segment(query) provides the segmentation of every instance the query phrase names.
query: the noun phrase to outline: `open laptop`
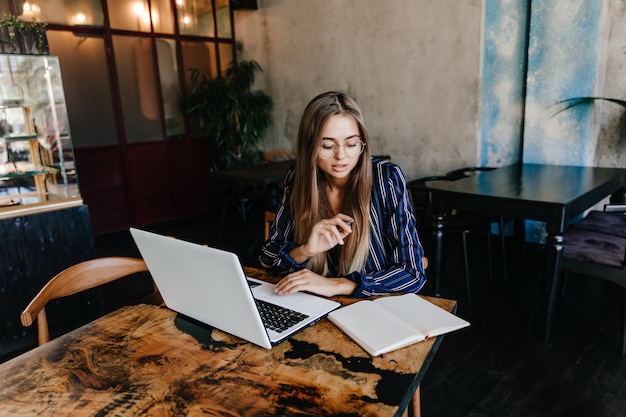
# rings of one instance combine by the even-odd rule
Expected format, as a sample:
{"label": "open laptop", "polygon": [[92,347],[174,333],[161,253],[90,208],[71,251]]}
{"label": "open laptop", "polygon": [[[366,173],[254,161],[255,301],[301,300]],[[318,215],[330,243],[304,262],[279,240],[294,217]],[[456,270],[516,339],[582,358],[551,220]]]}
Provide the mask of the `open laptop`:
{"label": "open laptop", "polygon": [[[167,307],[179,313],[268,349],[290,337],[296,332],[314,323],[341,305],[336,302],[310,294],[301,292],[289,295],[278,295],[274,293],[274,285],[269,283],[246,276],[237,256],[233,253],[157,234],[133,228],[129,229]],[[261,318],[272,304],[291,310],[297,313],[290,313],[287,322],[272,326],[266,326]]]}

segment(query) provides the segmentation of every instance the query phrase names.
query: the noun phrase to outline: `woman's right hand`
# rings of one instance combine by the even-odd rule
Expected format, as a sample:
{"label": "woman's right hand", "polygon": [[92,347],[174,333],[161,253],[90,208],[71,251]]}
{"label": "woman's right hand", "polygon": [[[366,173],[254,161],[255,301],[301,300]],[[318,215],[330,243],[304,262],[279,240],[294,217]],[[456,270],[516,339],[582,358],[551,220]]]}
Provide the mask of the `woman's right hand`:
{"label": "woman's right hand", "polygon": [[294,249],[291,254],[292,258],[301,264],[307,259],[320,253],[328,251],[337,245],[343,245],[346,237],[352,233],[351,223],[353,219],[346,215],[341,213],[331,218],[322,220],[313,226],[306,243]]}

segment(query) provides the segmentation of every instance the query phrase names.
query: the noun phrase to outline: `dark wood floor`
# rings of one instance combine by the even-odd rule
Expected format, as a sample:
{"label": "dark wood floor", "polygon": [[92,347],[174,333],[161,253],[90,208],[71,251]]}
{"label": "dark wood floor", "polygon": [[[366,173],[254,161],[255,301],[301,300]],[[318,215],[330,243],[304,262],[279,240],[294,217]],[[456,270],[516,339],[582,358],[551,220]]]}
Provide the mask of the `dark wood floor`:
{"label": "dark wood floor", "polygon": [[[483,267],[472,267],[474,288],[471,305],[467,303],[462,288],[463,277],[456,266],[462,265],[461,260],[453,260],[459,249],[448,258],[446,279],[450,284],[442,295],[459,300],[458,314],[472,323],[471,329],[447,335],[422,385],[423,416],[608,416],[626,416],[626,360],[618,354],[619,318],[621,289],[603,281],[571,275],[560,303],[554,337],[551,343],[544,343],[539,332],[528,331],[530,303],[537,262],[541,260],[539,247],[527,247],[525,259],[514,253],[510,255],[509,280],[504,282],[496,277],[494,283],[489,282],[487,270]],[[478,247],[474,254],[470,259],[479,259],[483,249]]]}
{"label": "dark wood floor", "polygon": [[[502,280],[502,263],[499,257],[494,258],[494,280],[490,282],[485,253],[485,240],[478,236],[472,241],[470,257],[471,265],[472,301],[468,304],[465,293],[460,238],[448,240],[444,277],[443,296],[459,300],[457,314],[471,322],[471,327],[446,336],[422,384],[422,416],[482,416],[563,416],[626,416],[626,361],[617,354],[620,292],[607,283],[592,281],[583,277],[571,276],[560,303],[554,337],[552,343],[544,343],[539,335],[528,330],[529,310],[536,268],[541,252],[537,246],[526,246],[525,256],[508,246],[509,279]],[[237,252],[245,265],[257,266],[256,255],[261,239],[261,211],[253,211],[250,216],[255,224],[246,239],[238,218],[233,214],[226,217],[224,240],[218,240],[220,219],[215,216],[205,216],[152,226],[145,229]],[[97,255],[139,255],[127,231],[96,237]],[[433,294],[430,282],[422,293]]]}

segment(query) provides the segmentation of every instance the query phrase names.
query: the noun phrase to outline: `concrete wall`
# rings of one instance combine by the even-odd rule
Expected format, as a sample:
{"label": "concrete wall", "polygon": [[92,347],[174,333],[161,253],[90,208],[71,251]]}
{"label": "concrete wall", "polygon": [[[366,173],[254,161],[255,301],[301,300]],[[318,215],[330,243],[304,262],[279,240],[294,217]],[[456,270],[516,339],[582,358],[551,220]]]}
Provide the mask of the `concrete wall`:
{"label": "concrete wall", "polygon": [[353,96],[361,106],[372,141],[372,153],[390,155],[404,170],[409,179],[425,175],[440,174],[459,167],[478,164],[478,143],[477,139],[480,78],[482,3],[478,0],[395,0],[391,2],[368,0],[258,0],[258,11],[235,11],[237,39],[244,45],[243,59],[257,59],[264,71],[257,84],[275,99],[274,126],[264,145],[265,149],[294,147],[300,115],[308,101],[316,95],[329,90],[341,90]]}
{"label": "concrete wall", "polygon": [[[606,97],[611,97],[626,100],[626,0],[621,0],[603,1],[603,17],[600,38],[602,43],[599,62],[606,65],[599,65],[600,69],[597,82],[596,94]],[[626,113],[623,108],[614,104],[604,103],[596,109],[596,116],[593,132],[598,132],[597,147],[591,165],[614,167],[626,167]]]}
{"label": "concrete wall", "polygon": [[[258,11],[235,11],[236,37],[244,46],[243,58],[257,60],[264,70],[256,85],[265,90],[275,99],[275,125],[263,144],[265,149],[292,148],[295,144],[297,128],[303,108],[314,95],[329,90],[342,90],[354,96],[362,107],[372,139],[372,152],[390,155],[404,170],[409,179],[446,172],[463,166],[480,165],[499,166],[517,162],[523,155],[524,162],[610,166],[626,166],[626,152],[622,152],[626,122],[623,108],[610,104],[569,110],[552,119],[556,100],[583,95],[600,95],[626,99],[626,24],[626,0],[531,0],[528,77],[524,79],[524,69],[529,0],[395,0],[391,2],[368,0],[258,0]],[[529,95],[523,100],[524,88]]]}

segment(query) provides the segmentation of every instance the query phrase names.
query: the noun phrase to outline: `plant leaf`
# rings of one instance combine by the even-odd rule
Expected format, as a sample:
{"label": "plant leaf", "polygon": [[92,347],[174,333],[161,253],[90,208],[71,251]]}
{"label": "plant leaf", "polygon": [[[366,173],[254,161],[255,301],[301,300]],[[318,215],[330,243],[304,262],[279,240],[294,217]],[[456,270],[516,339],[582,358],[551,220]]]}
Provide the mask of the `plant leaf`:
{"label": "plant leaf", "polygon": [[551,118],[555,117],[562,112],[571,108],[584,104],[592,104],[596,101],[601,100],[611,102],[619,105],[626,108],[626,101],[614,98],[598,97],[589,96],[585,97],[578,97],[566,99],[557,102],[550,107],[566,104],[567,105],[552,115]]}

